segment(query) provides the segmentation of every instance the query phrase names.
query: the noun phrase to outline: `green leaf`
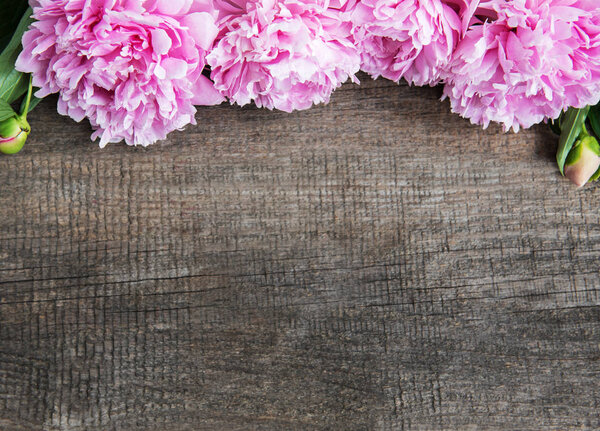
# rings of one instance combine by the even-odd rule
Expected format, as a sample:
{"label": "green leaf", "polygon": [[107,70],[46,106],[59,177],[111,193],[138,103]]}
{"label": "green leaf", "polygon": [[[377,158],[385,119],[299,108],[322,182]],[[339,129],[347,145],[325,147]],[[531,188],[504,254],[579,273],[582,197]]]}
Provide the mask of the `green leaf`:
{"label": "green leaf", "polygon": [[16,51],[17,55],[20,51],[22,37],[24,33],[28,28],[34,20],[33,21],[32,15],[33,13],[32,8],[28,7],[25,11],[20,18],[19,24],[12,35],[10,41],[2,52],[3,57],[6,54],[12,55]]}
{"label": "green leaf", "polygon": [[5,79],[0,87],[0,97],[9,103],[12,103],[20,97],[27,91],[28,85],[27,79],[27,75],[17,71],[13,69]]}
{"label": "green leaf", "polygon": [[5,101],[1,99],[0,100],[0,121],[3,121],[9,118],[14,117],[17,115],[9,104]]}
{"label": "green leaf", "polygon": [[9,42],[28,6],[27,0],[0,0],[0,23],[3,23],[0,27],[0,52],[2,52]]}
{"label": "green leaf", "polygon": [[20,21],[18,26],[9,43],[0,55],[0,97],[9,103],[13,102],[23,95],[27,90],[28,82],[25,75],[19,72],[14,69],[16,60],[21,50],[21,41],[23,34],[34,20],[31,17],[32,9],[28,8]]}
{"label": "green leaf", "polygon": [[580,109],[570,108],[565,114],[561,126],[561,133],[557,153],[557,163],[560,171],[564,176],[564,165],[568,154],[576,140],[582,131],[587,116],[590,109],[590,106]]}
{"label": "green leaf", "polygon": [[588,115],[588,119],[591,127],[593,131],[597,138],[600,138],[600,104],[590,108],[590,111]]}

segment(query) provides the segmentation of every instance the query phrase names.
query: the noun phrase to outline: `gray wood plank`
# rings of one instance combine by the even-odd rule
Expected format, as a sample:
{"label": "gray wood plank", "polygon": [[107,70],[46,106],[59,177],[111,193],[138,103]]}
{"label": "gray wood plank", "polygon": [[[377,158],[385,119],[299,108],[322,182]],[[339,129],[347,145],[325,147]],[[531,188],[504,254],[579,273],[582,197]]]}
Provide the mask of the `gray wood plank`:
{"label": "gray wood plank", "polygon": [[436,88],[414,88],[362,77],[363,86],[346,85],[334,94],[331,104],[292,114],[223,105],[198,110],[198,126],[173,134],[169,141],[147,149],[114,145],[102,150],[89,141],[90,127],[55,114],[54,99],[41,103],[31,121],[34,132],[21,154],[0,160],[0,430],[470,430],[531,430],[600,429],[599,191],[595,185],[578,191],[558,175],[553,159],[557,140],[542,126],[517,134],[503,134],[496,126],[483,130],[452,114]]}

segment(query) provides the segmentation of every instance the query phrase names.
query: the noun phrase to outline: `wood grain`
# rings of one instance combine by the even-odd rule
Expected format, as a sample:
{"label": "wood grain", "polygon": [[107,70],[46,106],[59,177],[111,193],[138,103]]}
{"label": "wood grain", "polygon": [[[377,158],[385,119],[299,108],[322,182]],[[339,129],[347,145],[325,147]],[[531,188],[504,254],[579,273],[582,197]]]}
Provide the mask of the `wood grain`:
{"label": "wood grain", "polygon": [[483,130],[452,114],[437,88],[413,88],[362,77],[363,86],[347,85],[337,91],[329,105],[291,114],[227,106],[201,108],[197,114],[198,125],[172,135],[169,141],[147,149],[113,145],[103,150],[89,142],[90,128],[55,113],[55,98],[41,103],[30,122],[34,130],[22,154],[0,159],[0,429],[8,431],[37,430],[101,431],[116,430],[541,430],[600,429],[600,248],[599,189],[595,185],[578,191],[558,175],[553,159],[557,140],[542,126],[516,134],[503,134],[496,126]]}

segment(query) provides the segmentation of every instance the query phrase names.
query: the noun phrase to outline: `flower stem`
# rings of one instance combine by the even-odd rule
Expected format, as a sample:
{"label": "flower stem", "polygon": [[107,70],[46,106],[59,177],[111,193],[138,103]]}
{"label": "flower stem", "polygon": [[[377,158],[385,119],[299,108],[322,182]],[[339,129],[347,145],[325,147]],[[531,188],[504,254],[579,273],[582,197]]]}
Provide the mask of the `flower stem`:
{"label": "flower stem", "polygon": [[21,120],[26,120],[29,109],[31,99],[33,91],[32,80],[32,75],[30,75],[29,78],[28,92],[27,92],[25,105],[23,110],[20,115]]}
{"label": "flower stem", "polygon": [[582,129],[579,138],[582,139],[582,138],[590,136],[587,130],[585,123],[582,124]]}

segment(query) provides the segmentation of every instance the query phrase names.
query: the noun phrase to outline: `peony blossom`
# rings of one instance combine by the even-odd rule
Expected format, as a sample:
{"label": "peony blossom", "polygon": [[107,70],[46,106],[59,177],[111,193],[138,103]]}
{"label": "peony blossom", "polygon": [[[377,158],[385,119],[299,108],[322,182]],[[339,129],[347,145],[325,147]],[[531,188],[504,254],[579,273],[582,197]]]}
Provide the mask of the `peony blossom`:
{"label": "peony blossom", "polygon": [[482,4],[477,12],[485,22],[471,26],[460,43],[445,77],[447,83],[443,94],[450,99],[452,110],[476,123],[487,127],[491,120],[503,124],[505,130],[525,128],[550,118],[555,118],[568,107],[580,107],[597,103],[600,98],[600,3],[596,0],[489,0]]}
{"label": "peony blossom", "polygon": [[257,0],[242,4],[243,10],[231,5],[232,15],[223,19],[221,23],[221,37],[206,59],[212,70],[211,75],[216,87],[233,102],[243,106],[253,100],[258,107],[274,108],[289,112],[295,109],[306,109],[315,103],[328,102],[331,92],[359,70],[359,54],[350,37],[350,24],[343,21],[339,10],[329,7],[328,0]]}
{"label": "peony blossom", "polygon": [[[376,78],[380,76],[397,82],[403,77],[410,83],[418,85],[434,85],[439,82],[442,69],[446,67],[459,40],[463,27],[460,15],[460,1],[451,4],[441,0],[363,0],[356,5],[351,17],[354,27],[354,37],[361,53],[361,69]],[[463,3],[463,15],[468,10],[470,3]]]}
{"label": "peony blossom", "polygon": [[168,133],[191,123],[195,124],[195,105],[208,105],[220,103],[223,99],[202,72],[205,66],[205,57],[217,34],[216,14],[211,5],[202,0],[36,0],[33,5],[35,21],[23,37],[23,51],[17,61],[17,70],[33,73],[33,85],[40,88],[36,94],[40,98],[52,93],[59,93],[58,112],[79,121],[87,117],[95,131],[91,139],[100,138],[100,146],[123,140],[130,145],[147,145],[165,138]]}

